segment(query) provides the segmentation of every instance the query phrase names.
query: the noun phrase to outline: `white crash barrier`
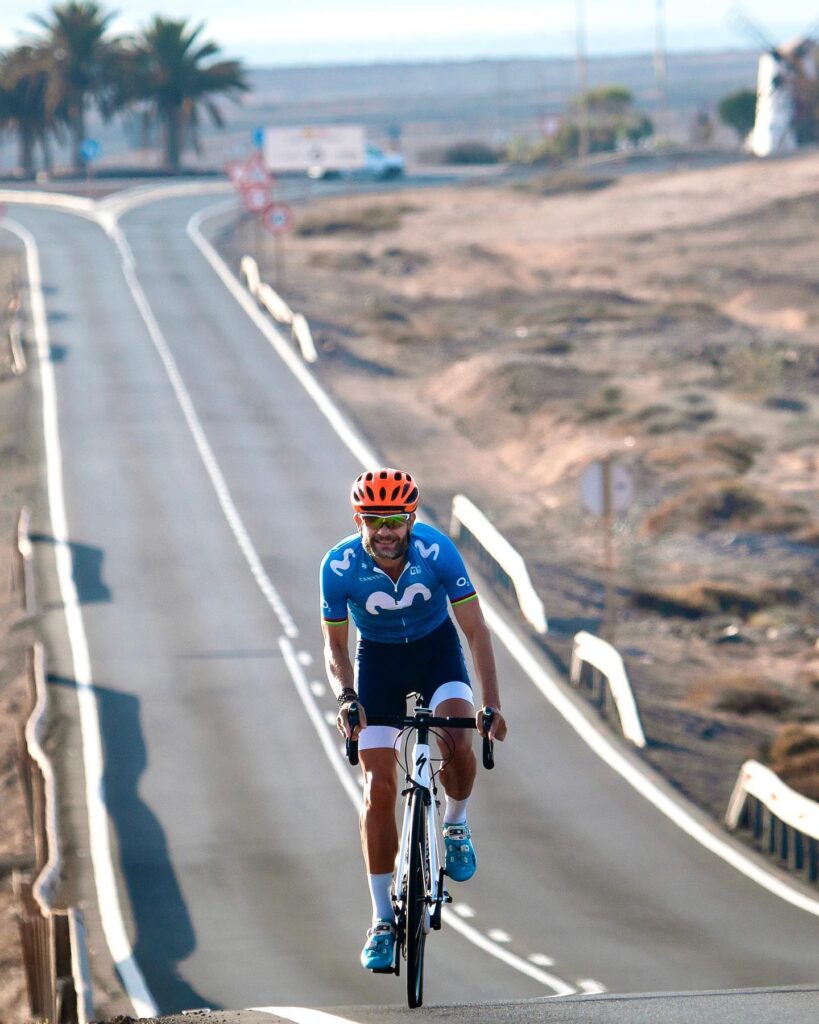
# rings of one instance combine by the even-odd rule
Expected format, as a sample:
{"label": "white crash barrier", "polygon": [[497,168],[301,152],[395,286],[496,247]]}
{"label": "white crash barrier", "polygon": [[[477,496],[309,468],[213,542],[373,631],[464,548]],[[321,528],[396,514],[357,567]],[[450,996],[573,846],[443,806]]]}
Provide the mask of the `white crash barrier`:
{"label": "white crash barrier", "polygon": [[292,326],[295,315],[287,304],[269,284],[262,282],[257,286],[256,295],[257,299],[270,314],[279,322]]}
{"label": "white crash barrier", "polygon": [[261,280],[257,262],[251,257],[247,255],[242,257],[240,264],[240,276],[245,280],[248,290],[275,320],[290,327],[293,338],[298,344],[303,358],[306,362],[315,363],[318,359],[318,354],[307,319],[301,314],[294,313],[282,297],[267,283]]}
{"label": "white crash barrier", "polygon": [[726,811],[725,822],[729,829],[747,828],[771,855],[791,864],[796,871],[805,871],[810,882],[819,881],[819,803],[796,792],[788,786],[772,771],[757,761],[749,760],[742,765]]}
{"label": "white crash barrier", "polygon": [[299,345],[304,359],[310,363],[317,362],[318,356],[308,322],[302,314],[294,314],[291,328],[293,336]]}
{"label": "white crash barrier", "polygon": [[575,686],[580,682],[583,663],[587,663],[604,675],[607,679],[620,720],[623,734],[630,742],[643,749],[646,745],[646,741],[633,691],[625,669],[622,657],[616,649],[606,641],[582,630],[575,635],[570,670],[570,680]]}
{"label": "white crash barrier", "polygon": [[543,604],[534,589],[525,563],[521,555],[499,532],[496,528],[470,500],[461,494],[453,497],[450,533],[457,540],[461,535],[461,526],[465,527],[491,556],[512,580],[521,610],[524,616],[537,632],[542,634],[548,632],[548,624]]}
{"label": "white crash barrier", "polygon": [[245,254],[240,263],[240,275],[246,282],[247,287],[251,294],[256,297],[260,283],[260,277],[257,262],[251,257]]}

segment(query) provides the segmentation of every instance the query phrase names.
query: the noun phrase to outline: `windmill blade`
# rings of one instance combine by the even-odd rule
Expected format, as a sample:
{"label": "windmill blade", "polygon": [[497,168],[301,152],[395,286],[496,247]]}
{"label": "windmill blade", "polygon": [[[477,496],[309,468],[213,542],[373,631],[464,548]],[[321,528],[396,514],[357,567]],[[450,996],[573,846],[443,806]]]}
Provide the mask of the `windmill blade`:
{"label": "windmill blade", "polygon": [[782,55],[779,49],[759,24],[748,13],[743,6],[737,4],[730,10],[730,22],[735,29],[754,41],[754,43],[778,59],[782,60]]}

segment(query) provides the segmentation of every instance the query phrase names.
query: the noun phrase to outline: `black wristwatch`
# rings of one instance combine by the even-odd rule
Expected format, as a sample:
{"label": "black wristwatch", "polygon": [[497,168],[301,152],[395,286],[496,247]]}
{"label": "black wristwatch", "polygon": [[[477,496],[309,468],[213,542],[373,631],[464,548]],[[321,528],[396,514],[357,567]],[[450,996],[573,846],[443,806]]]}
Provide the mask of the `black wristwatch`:
{"label": "black wristwatch", "polygon": [[337,699],[339,709],[349,702],[357,700],[358,696],[354,689],[345,687],[338,696]]}

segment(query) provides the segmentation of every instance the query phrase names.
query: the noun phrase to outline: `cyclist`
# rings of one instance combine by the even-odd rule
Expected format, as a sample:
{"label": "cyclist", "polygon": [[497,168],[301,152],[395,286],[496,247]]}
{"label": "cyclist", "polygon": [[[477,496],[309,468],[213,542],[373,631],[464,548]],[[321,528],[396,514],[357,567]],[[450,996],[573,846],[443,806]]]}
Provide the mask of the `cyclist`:
{"label": "cyclist", "polygon": [[[447,599],[469,645],[481,690],[482,707],[476,714],[479,731],[484,708],[495,712],[489,738],[503,740],[508,730],[501,711],[492,644],[476,593],[462,559],[451,539],[433,527],[415,521],[420,491],[409,473],[387,467],[362,473],[352,485],[351,500],[357,531],[331,548],[321,565],[322,625],[327,676],[338,696],[338,729],[344,736],[357,738],[365,784],[360,829],[374,916],[361,957],[362,966],[379,972],[392,968],[396,935],[390,888],[399,843],[395,815],[397,780],[395,750],[399,729],[379,725],[366,728],[366,714],[403,717],[408,693],[420,692],[436,716],[467,717],[474,713],[472,693],[457,631],[448,613]],[[476,858],[466,812],[476,772],[469,731],[452,729],[440,742],[442,753],[449,758],[439,777],[446,795],[443,823],[446,874],[455,881],[468,880],[476,871]],[[359,634],[354,669],[348,644],[348,608]],[[351,731],[347,711],[354,700],[360,708],[360,725]]]}

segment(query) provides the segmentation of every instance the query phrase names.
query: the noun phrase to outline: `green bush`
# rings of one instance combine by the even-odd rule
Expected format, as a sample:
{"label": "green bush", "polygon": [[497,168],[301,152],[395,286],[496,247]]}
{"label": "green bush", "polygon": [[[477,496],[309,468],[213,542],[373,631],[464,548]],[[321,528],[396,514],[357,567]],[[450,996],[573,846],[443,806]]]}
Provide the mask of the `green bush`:
{"label": "green bush", "polygon": [[494,147],[479,141],[463,141],[447,146],[442,153],[442,162],[451,165],[489,165],[498,163],[501,155]]}
{"label": "green bush", "polygon": [[718,105],[718,114],[722,122],[732,128],[737,134],[739,141],[742,142],[753,128],[755,120],[756,102],[756,95],[754,91],[747,89],[743,89],[725,96]]}

